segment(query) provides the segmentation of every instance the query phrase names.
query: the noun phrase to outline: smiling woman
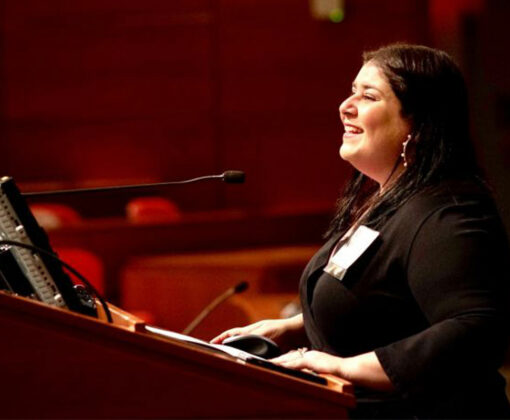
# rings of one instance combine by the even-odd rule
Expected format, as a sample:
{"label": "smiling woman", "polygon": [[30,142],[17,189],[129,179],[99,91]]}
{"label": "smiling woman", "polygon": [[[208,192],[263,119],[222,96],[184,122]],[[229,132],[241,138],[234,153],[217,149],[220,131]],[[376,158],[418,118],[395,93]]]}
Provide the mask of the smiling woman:
{"label": "smiling woman", "polygon": [[339,200],[337,212],[327,234],[327,241],[305,268],[300,284],[302,314],[286,320],[268,320],[224,332],[212,341],[217,342],[235,334],[260,334],[272,339],[289,352],[273,361],[284,366],[335,374],[350,380],[356,385],[358,405],[350,414],[355,418],[510,418],[510,407],[505,395],[504,381],[498,372],[506,350],[509,327],[508,305],[510,256],[507,238],[487,187],[480,176],[469,134],[467,95],[464,80],[457,66],[446,53],[423,46],[397,44],[364,54],[364,64],[354,80],[352,94],[340,105],[340,116],[345,129],[339,154],[355,168],[353,176]]}
{"label": "smiling woman", "polygon": [[353,84],[352,95],[343,102],[340,107],[340,116],[345,128],[340,154],[343,159],[348,161],[357,169],[376,181],[382,186],[386,184],[391,176],[397,176],[400,171],[395,172],[397,159],[402,149],[402,142],[405,141],[411,130],[410,120],[403,117],[400,103],[382,72],[375,63],[369,61],[362,67]]}

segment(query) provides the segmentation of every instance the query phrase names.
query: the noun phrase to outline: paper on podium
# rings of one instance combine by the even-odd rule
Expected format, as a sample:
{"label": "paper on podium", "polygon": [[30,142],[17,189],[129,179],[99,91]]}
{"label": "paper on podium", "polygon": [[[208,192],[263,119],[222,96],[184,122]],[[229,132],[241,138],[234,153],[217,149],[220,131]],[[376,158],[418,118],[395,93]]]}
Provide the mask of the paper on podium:
{"label": "paper on podium", "polygon": [[239,360],[267,369],[323,385],[327,385],[328,381],[315,373],[289,368],[275,364],[268,360],[250,353],[225,345],[212,344],[196,338],[167,330],[151,326],[144,326],[147,331],[160,336],[175,339],[175,340],[193,344],[213,350],[219,351],[227,354]]}
{"label": "paper on podium", "polygon": [[157,327],[145,325],[145,329],[154,334],[184,342],[200,345],[200,346],[219,351],[227,354],[238,359],[245,361],[249,359],[254,359],[265,360],[265,359],[250,353],[226,345],[216,344],[212,344],[202,340],[186,335],[163,329]]}

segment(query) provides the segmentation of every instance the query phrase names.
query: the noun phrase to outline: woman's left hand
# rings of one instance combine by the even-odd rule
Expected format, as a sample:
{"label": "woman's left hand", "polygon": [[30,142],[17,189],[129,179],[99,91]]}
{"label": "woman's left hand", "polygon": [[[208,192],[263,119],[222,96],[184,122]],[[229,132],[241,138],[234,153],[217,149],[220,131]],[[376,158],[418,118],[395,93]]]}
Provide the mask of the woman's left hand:
{"label": "woman's left hand", "polygon": [[307,351],[307,349],[298,349],[271,360],[274,363],[285,367],[297,369],[308,369],[317,373],[325,373],[334,375],[348,380],[355,384],[375,389],[386,391],[390,391],[394,390],[394,386],[378,360],[374,351],[350,357],[341,357],[318,351]]}
{"label": "woman's left hand", "polygon": [[308,369],[318,373],[327,373],[339,376],[342,376],[342,358],[318,351],[308,351],[305,349],[297,349],[289,352],[283,355],[273,359],[270,361],[276,364],[295,369]]}

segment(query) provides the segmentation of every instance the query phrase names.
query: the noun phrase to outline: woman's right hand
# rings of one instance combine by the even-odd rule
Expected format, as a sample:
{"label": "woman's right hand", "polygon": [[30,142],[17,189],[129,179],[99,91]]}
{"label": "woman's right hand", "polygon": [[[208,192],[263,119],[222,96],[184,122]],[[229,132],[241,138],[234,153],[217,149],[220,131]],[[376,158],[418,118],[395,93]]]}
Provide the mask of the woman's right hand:
{"label": "woman's right hand", "polygon": [[263,320],[243,327],[233,328],[223,332],[209,342],[216,344],[220,344],[228,337],[239,335],[247,335],[252,334],[264,336],[276,342],[283,350],[291,348],[300,344],[300,338],[305,338],[302,315],[300,313],[292,318]]}

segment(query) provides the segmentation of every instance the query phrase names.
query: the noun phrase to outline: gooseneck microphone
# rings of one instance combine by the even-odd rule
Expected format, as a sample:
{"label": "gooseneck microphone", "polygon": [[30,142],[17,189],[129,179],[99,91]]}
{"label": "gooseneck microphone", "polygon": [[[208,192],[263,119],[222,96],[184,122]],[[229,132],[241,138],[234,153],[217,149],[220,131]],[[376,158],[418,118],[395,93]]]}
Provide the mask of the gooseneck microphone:
{"label": "gooseneck microphone", "polygon": [[245,181],[245,174],[243,171],[235,170],[229,170],[224,172],[221,176],[222,176],[222,180],[227,183],[244,183]]}
{"label": "gooseneck microphone", "polygon": [[232,287],[228,289],[216,298],[200,312],[198,316],[183,330],[182,334],[188,335],[220,304],[233,295],[244,292],[250,285],[245,281],[243,281]]}
{"label": "gooseneck microphone", "polygon": [[219,179],[226,183],[244,183],[245,179],[245,174],[243,171],[235,170],[228,170],[218,175],[208,175],[180,181],[176,181],[153,183],[112,186],[89,188],[73,189],[46,191],[21,193],[21,195],[26,198],[34,198],[54,196],[65,195],[70,195],[103,192],[112,192],[130,190],[149,189],[177,185],[189,184],[209,180]]}

